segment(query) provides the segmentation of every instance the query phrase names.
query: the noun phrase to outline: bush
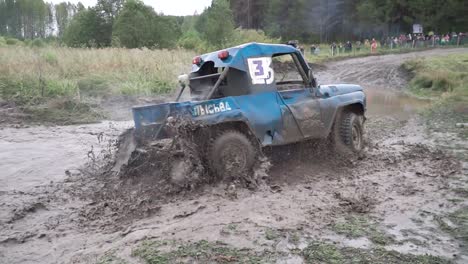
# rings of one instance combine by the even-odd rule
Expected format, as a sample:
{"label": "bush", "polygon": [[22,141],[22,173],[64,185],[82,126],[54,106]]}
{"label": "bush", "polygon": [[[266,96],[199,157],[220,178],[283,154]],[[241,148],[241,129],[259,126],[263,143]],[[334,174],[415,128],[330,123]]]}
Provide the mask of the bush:
{"label": "bush", "polygon": [[42,54],[42,57],[49,65],[54,66],[58,65],[58,60],[56,54],[49,50]]}
{"label": "bush", "polygon": [[44,92],[44,97],[55,98],[67,96],[73,96],[77,94],[78,88],[75,82],[70,80],[64,79],[62,80],[47,80],[45,83]]}
{"label": "bush", "polygon": [[6,41],[4,37],[0,37],[0,47],[8,45],[6,43]]}
{"label": "bush", "polygon": [[429,76],[425,75],[418,75],[420,76],[416,76],[412,81],[412,85],[416,88],[425,88],[423,89],[431,88],[433,84],[433,82]]}
{"label": "bush", "polygon": [[240,44],[252,42],[265,43],[278,43],[281,41],[278,39],[273,39],[266,36],[264,32],[260,30],[247,29],[249,30],[239,28],[234,31],[233,38],[231,45],[232,46],[240,45]]}
{"label": "bush", "polygon": [[110,93],[110,88],[105,78],[103,78],[99,76],[90,76],[79,80],[77,84],[80,92],[82,94],[94,97],[106,95]]}
{"label": "bush", "polygon": [[18,45],[22,42],[20,40],[13,38],[10,38],[6,39],[6,44],[9,45]]}
{"label": "bush", "polygon": [[24,78],[20,79],[12,78],[8,76],[0,76],[0,84],[1,98],[5,99],[5,100],[14,102],[18,104],[35,103],[40,101],[39,99],[41,92],[40,84],[38,80],[31,78]]}
{"label": "bush", "polygon": [[41,48],[46,46],[44,41],[43,41],[40,39],[34,39],[30,44],[31,47],[36,47]]}
{"label": "bush", "polygon": [[417,89],[429,89],[435,91],[441,92],[445,92],[452,91],[456,84],[454,79],[457,79],[454,75],[444,72],[431,72],[427,73],[423,73],[417,74],[411,82],[411,86]]}
{"label": "bush", "polygon": [[190,31],[185,32],[180,39],[179,38],[178,45],[179,47],[191,50],[198,50],[202,48],[203,42],[200,37],[197,31],[193,30],[188,30]]}

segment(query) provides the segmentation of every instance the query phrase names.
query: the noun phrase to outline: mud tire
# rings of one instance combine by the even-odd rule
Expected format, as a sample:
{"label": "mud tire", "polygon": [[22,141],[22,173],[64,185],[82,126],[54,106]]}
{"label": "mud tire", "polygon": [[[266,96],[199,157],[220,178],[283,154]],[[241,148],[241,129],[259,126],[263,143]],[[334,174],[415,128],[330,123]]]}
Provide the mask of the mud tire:
{"label": "mud tire", "polygon": [[346,111],[342,113],[341,118],[337,120],[335,124],[334,139],[334,144],[335,150],[342,154],[348,155],[349,154],[358,154],[362,152],[364,147],[364,117],[353,112]]}
{"label": "mud tire", "polygon": [[250,173],[255,163],[257,152],[253,144],[246,135],[238,131],[230,130],[222,132],[214,139],[209,148],[207,157],[208,159],[208,164],[212,172],[217,180],[230,181],[245,177],[247,173]]}

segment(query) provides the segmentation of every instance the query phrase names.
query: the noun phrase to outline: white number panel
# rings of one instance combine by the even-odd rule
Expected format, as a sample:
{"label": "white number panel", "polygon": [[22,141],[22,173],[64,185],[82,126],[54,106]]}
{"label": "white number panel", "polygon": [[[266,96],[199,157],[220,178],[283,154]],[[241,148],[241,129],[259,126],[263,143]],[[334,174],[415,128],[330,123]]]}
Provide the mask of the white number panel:
{"label": "white number panel", "polygon": [[269,84],[273,83],[274,79],[274,72],[272,68],[270,67],[272,62],[272,58],[270,57],[261,57],[259,58],[249,58],[248,61],[249,72],[252,82],[252,84]]}

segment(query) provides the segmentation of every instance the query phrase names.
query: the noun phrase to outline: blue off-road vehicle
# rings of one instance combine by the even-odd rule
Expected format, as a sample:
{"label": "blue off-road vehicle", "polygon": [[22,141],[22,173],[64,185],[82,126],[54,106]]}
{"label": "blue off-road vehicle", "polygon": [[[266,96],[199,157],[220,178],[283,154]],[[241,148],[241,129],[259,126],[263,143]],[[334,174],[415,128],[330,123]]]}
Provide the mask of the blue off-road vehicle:
{"label": "blue off-road vehicle", "polygon": [[[184,119],[200,125],[194,132],[194,141],[210,171],[223,178],[226,172],[242,173],[251,170],[263,147],[281,145],[313,139],[330,139],[334,146],[348,153],[360,152],[363,148],[363,126],[365,118],[366,99],[361,86],[348,84],[318,85],[308,64],[299,50],[289,45],[250,43],[198,56],[193,59],[192,69],[175,102],[137,107],[133,108],[136,136],[140,139],[160,139],[172,136],[168,123]],[[178,102],[186,86],[190,89],[191,101]]]}

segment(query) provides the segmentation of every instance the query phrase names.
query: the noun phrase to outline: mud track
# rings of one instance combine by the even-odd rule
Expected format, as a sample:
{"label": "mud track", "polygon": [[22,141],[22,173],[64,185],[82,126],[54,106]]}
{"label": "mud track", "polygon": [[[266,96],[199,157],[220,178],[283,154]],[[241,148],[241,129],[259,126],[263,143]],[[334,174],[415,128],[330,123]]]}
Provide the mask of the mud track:
{"label": "mud track", "polygon": [[[377,245],[403,253],[436,255],[461,263],[468,262],[468,252],[463,243],[443,230],[436,220],[457,208],[468,205],[468,200],[454,188],[467,188],[467,163],[454,157],[436,142],[437,137],[448,137],[444,134],[429,136],[416,112],[429,103],[410,98],[401,93],[407,81],[404,73],[399,70],[401,63],[410,58],[468,52],[468,49],[446,49],[405,54],[368,57],[329,63],[316,74],[320,83],[357,83],[364,87],[369,98],[369,111],[366,126],[367,147],[364,155],[354,159],[339,159],[317,150],[320,146],[311,143],[266,150],[272,164],[268,174],[268,182],[254,190],[239,188],[234,185],[210,184],[188,191],[162,190],[153,177],[137,174],[127,177],[111,172],[102,175],[104,161],[112,159],[115,143],[121,133],[132,126],[131,122],[105,122],[101,124],[59,127],[0,128],[0,259],[0,263],[96,263],[108,252],[131,263],[139,263],[131,252],[143,240],[152,238],[191,241],[220,241],[237,248],[248,248],[258,251],[273,250],[282,254],[278,263],[302,263],[302,258],[293,254],[295,249],[303,249],[308,240],[318,240],[332,242],[342,246],[369,249]],[[340,223],[353,216],[364,217],[375,223],[388,241],[376,240],[370,235],[350,236],[334,228]],[[468,144],[452,136],[451,145],[458,145],[465,152]],[[289,238],[299,232],[299,237],[294,245],[288,244]],[[153,162],[155,170],[165,164],[162,160]],[[152,171],[161,174],[167,171]],[[271,229],[276,235],[272,238]]]}

